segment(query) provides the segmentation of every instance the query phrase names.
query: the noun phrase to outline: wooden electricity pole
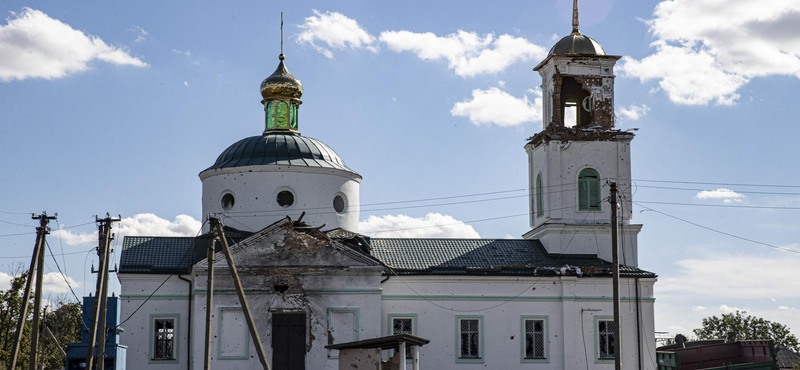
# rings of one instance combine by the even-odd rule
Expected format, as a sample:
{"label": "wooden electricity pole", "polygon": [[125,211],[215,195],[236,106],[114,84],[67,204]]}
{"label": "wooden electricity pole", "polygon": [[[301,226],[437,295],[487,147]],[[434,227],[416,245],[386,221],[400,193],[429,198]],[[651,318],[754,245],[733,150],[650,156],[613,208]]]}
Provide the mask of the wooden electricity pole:
{"label": "wooden electricity pole", "polygon": [[214,236],[209,251],[209,270],[207,311],[206,330],[206,360],[205,369],[210,369],[210,354],[208,353],[210,345],[210,334],[211,318],[210,313],[213,308],[211,305],[213,290],[213,250],[214,238],[220,241],[223,253],[226,259],[231,276],[248,326],[251,339],[256,349],[260,361],[264,370],[270,370],[259,335],[248,304],[239,275],[232,257],[226,237],[221,223],[218,218],[209,216],[209,220],[212,232]]}
{"label": "wooden electricity pole", "polygon": [[46,211],[39,215],[33,215],[31,219],[38,219],[40,224],[36,229],[37,233],[36,242],[26,280],[26,285],[21,304],[15,336],[8,368],[10,370],[15,370],[18,357],[25,323],[27,316],[32,284],[34,280],[34,273],[36,273],[36,286],[34,302],[33,325],[31,332],[31,343],[30,362],[29,369],[35,369],[36,361],[36,348],[39,338],[39,312],[41,305],[43,272],[46,237],[50,230],[48,226],[49,221],[56,219],[57,216],[47,216]]}
{"label": "wooden electricity pole", "polygon": [[99,267],[96,286],[95,301],[93,307],[92,325],[90,331],[86,367],[87,370],[92,370],[95,359],[95,348],[98,341],[98,327],[100,336],[101,335],[97,369],[103,370],[105,361],[104,355],[106,331],[106,319],[107,291],[110,253],[111,229],[112,222],[119,222],[120,218],[112,218],[107,214],[107,218],[101,219],[96,217],[96,221],[99,225],[99,243],[98,247]]}
{"label": "wooden electricity pole", "polygon": [[610,197],[609,201],[611,205],[611,225],[612,231],[611,235],[612,243],[613,287],[613,305],[614,327],[614,356],[615,370],[621,370],[621,346],[620,303],[620,285],[619,278],[620,274],[619,261],[618,230],[618,210],[617,199],[618,195],[617,184],[614,182],[610,182]]}
{"label": "wooden electricity pole", "polygon": [[212,236],[207,251],[208,272],[207,281],[207,293],[206,312],[205,341],[204,364],[204,370],[211,370],[211,347],[212,331],[213,297],[214,275],[215,253],[215,248],[214,248],[217,238]]}

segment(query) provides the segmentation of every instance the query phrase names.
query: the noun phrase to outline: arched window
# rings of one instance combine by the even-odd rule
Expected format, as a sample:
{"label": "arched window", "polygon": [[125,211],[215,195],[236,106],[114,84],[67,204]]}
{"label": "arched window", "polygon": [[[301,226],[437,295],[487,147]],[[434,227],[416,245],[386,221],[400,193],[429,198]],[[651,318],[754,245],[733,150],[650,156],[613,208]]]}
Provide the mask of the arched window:
{"label": "arched window", "polygon": [[601,210],[600,189],[600,178],[597,172],[592,169],[588,168],[583,170],[579,173],[578,184],[578,188],[579,210]]}
{"label": "arched window", "polygon": [[543,199],[544,199],[542,189],[543,188],[542,183],[542,178],[540,173],[536,180],[536,208],[537,216],[542,216],[544,212],[544,208]]}

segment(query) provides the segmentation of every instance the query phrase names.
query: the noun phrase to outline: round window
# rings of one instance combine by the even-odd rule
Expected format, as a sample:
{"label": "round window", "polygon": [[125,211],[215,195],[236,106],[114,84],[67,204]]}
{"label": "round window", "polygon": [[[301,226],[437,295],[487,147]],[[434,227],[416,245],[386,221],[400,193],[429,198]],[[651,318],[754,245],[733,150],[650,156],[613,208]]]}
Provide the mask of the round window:
{"label": "round window", "polygon": [[280,192],[279,192],[277,196],[277,201],[278,205],[284,208],[287,208],[292,206],[294,202],[294,195],[289,191],[285,190]]}
{"label": "round window", "polygon": [[233,207],[235,203],[235,199],[232,193],[227,193],[222,197],[221,201],[221,205],[224,210],[229,210]]}
{"label": "round window", "polygon": [[344,198],[340,195],[336,195],[333,201],[333,206],[336,212],[339,213],[343,213],[345,208],[345,203]]}

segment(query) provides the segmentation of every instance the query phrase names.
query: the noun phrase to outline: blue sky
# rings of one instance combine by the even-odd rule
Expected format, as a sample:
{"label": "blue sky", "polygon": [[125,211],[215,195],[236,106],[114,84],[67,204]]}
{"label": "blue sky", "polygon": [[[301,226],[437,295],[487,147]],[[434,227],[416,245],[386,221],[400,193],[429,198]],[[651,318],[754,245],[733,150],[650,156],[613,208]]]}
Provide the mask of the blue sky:
{"label": "blue sky", "polygon": [[[299,124],[302,134],[325,141],[362,177],[362,204],[522,189],[528,187],[524,140],[541,130],[537,74],[532,70],[552,44],[570,31],[571,0],[494,2],[287,2],[282,4],[177,2],[151,4],[6,2],[0,7],[6,16],[0,27],[0,181],[0,221],[33,226],[33,221],[18,212],[58,212],[62,226],[90,223],[93,215],[108,212],[126,217],[121,234],[194,235],[201,219],[199,174],[231,143],[264,130],[258,84],[276,68],[280,44],[279,11],[285,12],[285,51],[288,69],[305,84]],[[772,245],[800,251],[798,210],[708,207],[714,206],[800,207],[795,95],[800,89],[800,40],[800,1],[748,2],[709,0],[634,1],[584,0],[581,4],[581,31],[599,41],[609,54],[624,56],[616,68],[616,107],[621,129],[640,128],[632,145],[634,179],[703,182],[699,184],[674,184],[639,181],[634,200],[692,204],[688,206],[645,204],[654,209],[716,229]],[[645,224],[639,238],[641,267],[658,273],[656,330],[689,333],[704,317],[738,308],[788,325],[800,335],[800,255],[718,234],[636,206],[634,222]],[[416,229],[416,235],[446,236],[517,237],[529,230],[526,216],[457,225],[452,223],[527,213],[527,201],[522,197],[465,204],[410,203],[424,207],[361,213],[362,220],[396,228],[449,224],[443,228]],[[0,272],[10,274],[15,262],[27,265],[30,253],[34,238],[30,235],[0,237]],[[71,228],[61,242],[55,233],[49,240],[56,254],[85,251],[93,246],[92,224]],[[94,287],[85,253],[57,257],[81,295]],[[33,232],[31,228],[0,222],[0,235]],[[52,293],[66,292],[54,274],[47,282]],[[521,191],[464,200],[526,195]],[[795,187],[758,187],[733,184],[775,184]],[[682,187],[686,190],[648,188],[644,186]]]}

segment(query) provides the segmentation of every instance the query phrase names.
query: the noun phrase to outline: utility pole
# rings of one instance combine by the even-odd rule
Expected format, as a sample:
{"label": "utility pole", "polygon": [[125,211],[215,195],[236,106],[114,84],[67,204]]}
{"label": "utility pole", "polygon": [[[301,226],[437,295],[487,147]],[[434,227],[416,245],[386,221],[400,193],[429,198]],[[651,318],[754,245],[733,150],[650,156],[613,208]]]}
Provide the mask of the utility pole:
{"label": "utility pole", "polygon": [[614,358],[615,370],[621,370],[621,346],[620,303],[620,285],[619,281],[620,271],[619,267],[618,222],[618,206],[617,202],[618,194],[617,186],[616,182],[610,182],[610,197],[611,223],[612,231],[611,235],[612,243],[613,287],[613,305],[614,327]]}
{"label": "utility pole", "polygon": [[211,370],[211,345],[212,331],[213,297],[214,275],[215,253],[215,246],[217,239],[216,237],[211,237],[207,252],[208,272],[207,281],[207,291],[206,314],[205,339],[204,366],[204,370]]}
{"label": "utility pole", "polygon": [[107,292],[109,266],[110,242],[112,240],[110,231],[112,222],[118,222],[121,218],[111,218],[107,213],[106,218],[102,219],[96,217],[96,221],[99,225],[99,243],[98,247],[99,267],[96,287],[95,300],[93,310],[92,323],[88,348],[86,370],[92,370],[95,358],[95,348],[98,341],[98,327],[101,335],[97,369],[102,370],[105,362],[104,357],[106,330],[106,316]]}
{"label": "utility pole", "polygon": [[[226,237],[221,223],[219,219],[209,215],[209,222],[214,237],[220,241],[224,255],[226,259],[231,277],[235,286],[238,297],[249,328],[250,336],[264,370],[270,370],[259,335],[248,304],[239,275],[232,257]],[[209,305],[207,306],[206,337],[207,352],[210,343],[210,327],[211,321],[209,313],[212,309],[211,303],[211,295],[213,291],[213,280],[210,276],[208,291],[209,297],[208,299]],[[209,277],[213,272],[213,257],[209,259]],[[206,354],[206,369],[210,368],[209,354]],[[209,256],[213,252],[209,249]],[[210,248],[213,248],[213,242]]]}
{"label": "utility pole", "polygon": [[46,305],[42,313],[42,319],[41,326],[39,331],[39,335],[41,338],[41,358],[39,370],[44,370],[46,361],[46,355],[45,348],[46,350],[45,337],[43,334],[46,327],[46,313],[48,308]]}
{"label": "utility pole", "polygon": [[34,273],[36,273],[37,279],[37,287],[35,292],[34,305],[34,319],[31,342],[32,346],[32,350],[30,358],[30,369],[35,370],[36,356],[34,343],[38,343],[38,332],[39,310],[41,306],[41,293],[44,258],[44,251],[46,240],[46,236],[50,231],[48,225],[49,221],[57,218],[57,214],[54,216],[47,216],[46,211],[39,215],[32,215],[32,219],[38,219],[40,224],[36,229],[37,233],[36,241],[32,256],[30,267],[27,274],[26,280],[26,284],[20,309],[18,321],[8,369],[12,370],[16,369],[16,365],[18,358],[24,327],[28,312],[32,284],[34,280]]}

